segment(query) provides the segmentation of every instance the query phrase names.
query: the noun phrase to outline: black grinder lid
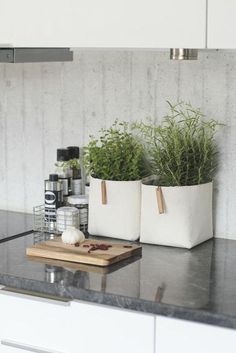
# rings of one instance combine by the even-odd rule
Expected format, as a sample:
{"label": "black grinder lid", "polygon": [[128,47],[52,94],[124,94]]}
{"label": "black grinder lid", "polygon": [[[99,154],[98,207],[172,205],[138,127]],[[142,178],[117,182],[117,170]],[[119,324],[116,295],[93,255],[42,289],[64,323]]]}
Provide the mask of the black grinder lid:
{"label": "black grinder lid", "polygon": [[80,150],[78,146],[71,146],[67,147],[67,149],[69,153],[69,160],[74,159],[79,159],[80,155]]}
{"label": "black grinder lid", "polygon": [[69,158],[69,153],[68,149],[64,148],[60,148],[58,149],[57,150],[57,161],[63,161],[61,162],[67,161],[71,158]]}
{"label": "black grinder lid", "polygon": [[58,181],[58,174],[50,174],[49,177],[49,181]]}

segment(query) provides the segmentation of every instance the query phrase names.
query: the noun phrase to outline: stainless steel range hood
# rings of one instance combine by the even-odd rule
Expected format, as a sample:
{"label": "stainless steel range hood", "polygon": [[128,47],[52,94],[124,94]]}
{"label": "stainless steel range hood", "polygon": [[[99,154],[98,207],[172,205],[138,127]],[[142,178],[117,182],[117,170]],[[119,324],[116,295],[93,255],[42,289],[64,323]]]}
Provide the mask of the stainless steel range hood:
{"label": "stainless steel range hood", "polygon": [[73,61],[73,51],[70,50],[70,48],[33,48],[11,47],[0,47],[0,63],[25,63],[48,62],[58,62]]}

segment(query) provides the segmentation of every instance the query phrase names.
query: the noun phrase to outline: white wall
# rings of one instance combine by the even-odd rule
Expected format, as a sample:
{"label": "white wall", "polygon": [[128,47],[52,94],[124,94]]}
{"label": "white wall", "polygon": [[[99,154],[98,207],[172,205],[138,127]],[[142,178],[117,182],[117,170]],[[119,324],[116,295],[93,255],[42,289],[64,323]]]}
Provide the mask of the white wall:
{"label": "white wall", "polygon": [[57,148],[72,145],[84,145],[88,139],[89,134],[95,133],[103,126],[109,126],[115,118],[130,120],[142,119],[148,116],[162,116],[166,111],[166,99],[173,101],[182,100],[189,101],[194,105],[201,108],[207,116],[218,119],[226,123],[219,136],[221,151],[221,164],[216,185],[215,196],[217,201],[216,218],[216,236],[236,238],[236,160],[235,156],[236,150],[236,51],[209,51],[199,52],[199,61],[185,62],[170,61],[168,51],[162,51],[80,50],[75,50],[75,58],[73,63],[27,64],[0,64],[0,208],[32,212],[32,207],[43,202],[43,181],[53,169]]}

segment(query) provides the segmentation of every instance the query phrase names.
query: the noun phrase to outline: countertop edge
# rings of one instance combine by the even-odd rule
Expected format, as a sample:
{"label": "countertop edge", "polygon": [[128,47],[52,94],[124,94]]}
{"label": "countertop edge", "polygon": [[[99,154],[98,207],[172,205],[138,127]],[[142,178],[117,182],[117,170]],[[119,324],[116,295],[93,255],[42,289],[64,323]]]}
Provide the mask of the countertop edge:
{"label": "countertop edge", "polygon": [[86,302],[98,304],[145,313],[179,319],[221,327],[233,329],[236,329],[236,317],[214,313],[205,310],[189,308],[167,304],[159,303],[141,299],[136,299],[120,295],[95,291],[81,288],[77,288],[70,286],[65,287],[59,284],[52,284],[4,274],[0,274],[0,281],[1,285],[23,290],[40,293],[46,295],[60,297],[64,299],[85,301]]}

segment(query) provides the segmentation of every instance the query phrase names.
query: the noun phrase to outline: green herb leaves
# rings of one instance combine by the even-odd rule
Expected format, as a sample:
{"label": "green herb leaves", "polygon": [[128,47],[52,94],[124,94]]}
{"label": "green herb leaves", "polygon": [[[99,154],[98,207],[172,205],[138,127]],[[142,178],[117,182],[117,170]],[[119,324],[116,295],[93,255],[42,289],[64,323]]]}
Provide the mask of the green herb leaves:
{"label": "green herb leaves", "polygon": [[96,139],[92,137],[87,147],[84,148],[84,161],[85,167],[90,174],[97,178],[107,180],[128,181],[141,179],[145,174],[146,170],[144,154],[144,147],[131,132],[128,123],[115,121],[115,123],[108,129],[102,129],[100,132],[100,137]]}
{"label": "green herb leaves", "polygon": [[132,130],[128,123],[116,121],[109,129],[101,129],[99,139],[92,138],[85,150],[85,155],[84,160],[87,171],[95,177],[106,180],[117,180],[121,181],[130,180],[138,180],[145,176],[152,174],[156,175],[158,179],[158,184],[164,186],[174,186],[195,185],[205,183],[212,181],[216,171],[217,165],[217,147],[215,141],[215,134],[218,128],[221,124],[214,120],[205,120],[204,116],[199,109],[195,109],[189,104],[183,102],[173,105],[168,102],[169,108],[169,114],[165,116],[160,126],[151,120],[144,122],[132,124]]}
{"label": "green herb leaves", "polygon": [[172,186],[195,185],[210,182],[214,177],[217,165],[217,149],[214,138],[217,128],[220,124],[216,120],[205,121],[202,113],[198,109],[194,109],[190,104],[180,103],[173,105],[168,102],[170,110],[169,114],[165,116],[161,126],[151,122],[136,124],[136,126],[141,133],[145,146],[150,157],[150,161],[153,173],[158,177],[160,185],[167,186]]}

